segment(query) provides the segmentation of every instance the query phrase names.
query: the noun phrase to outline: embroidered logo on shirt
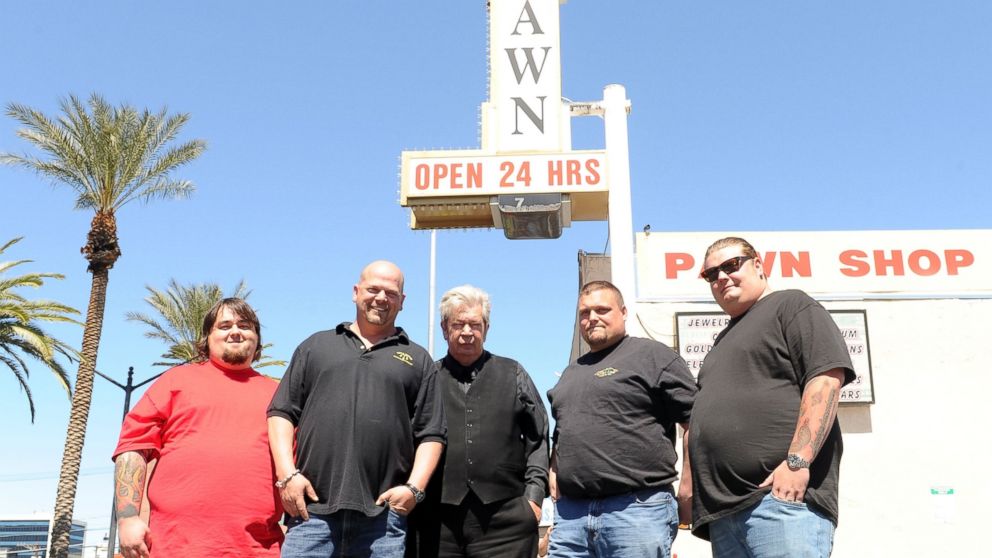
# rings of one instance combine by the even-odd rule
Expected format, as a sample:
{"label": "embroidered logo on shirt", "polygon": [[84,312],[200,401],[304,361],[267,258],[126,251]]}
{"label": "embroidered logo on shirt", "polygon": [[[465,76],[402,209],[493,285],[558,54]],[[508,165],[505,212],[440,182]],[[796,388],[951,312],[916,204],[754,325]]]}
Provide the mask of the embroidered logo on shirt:
{"label": "embroidered logo on shirt", "polygon": [[601,378],[611,376],[615,374],[620,371],[617,368],[609,367],[595,372],[594,376]]}
{"label": "embroidered logo on shirt", "polygon": [[392,356],[396,359],[410,366],[413,366],[413,357],[407,353],[400,351],[396,351]]}

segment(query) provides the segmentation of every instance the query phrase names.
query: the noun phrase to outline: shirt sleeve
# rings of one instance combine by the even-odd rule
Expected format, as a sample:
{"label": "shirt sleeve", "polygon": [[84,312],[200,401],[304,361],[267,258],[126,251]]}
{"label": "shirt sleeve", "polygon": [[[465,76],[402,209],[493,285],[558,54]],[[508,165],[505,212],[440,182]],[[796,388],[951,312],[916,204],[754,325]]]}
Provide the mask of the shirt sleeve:
{"label": "shirt sleeve", "polygon": [[853,381],[856,377],[847,347],[836,323],[824,307],[811,298],[797,311],[785,326],[786,340],[789,348],[790,358],[800,386],[804,386],[815,377],[830,370],[840,368],[845,372],[843,386]]}
{"label": "shirt sleeve", "polygon": [[413,437],[416,445],[431,441],[446,444],[446,423],[441,392],[437,388],[437,365],[429,358],[424,358],[424,372],[415,403],[412,424]]}
{"label": "shirt sleeve", "polygon": [[518,399],[520,406],[518,414],[521,421],[521,431],[524,437],[525,446],[524,450],[527,457],[527,464],[525,474],[525,498],[540,505],[549,493],[548,484],[549,455],[548,448],[548,419],[545,407],[539,393],[530,376],[521,366],[517,363],[516,378]]}
{"label": "shirt sleeve", "polygon": [[140,399],[133,409],[128,412],[123,423],[118,444],[111,457],[115,460],[120,454],[131,451],[152,450],[153,458],[157,458],[159,453],[162,448],[163,432],[168,416],[170,404],[169,397],[170,389],[168,388],[169,378],[165,376],[154,382]]}
{"label": "shirt sleeve", "polygon": [[696,382],[682,357],[669,350],[664,352],[672,354],[667,356],[668,363],[662,369],[660,386],[662,398],[665,403],[664,413],[669,423],[686,423],[690,421],[691,413],[698,387]]}
{"label": "shirt sleeve", "polygon": [[267,410],[267,417],[279,416],[289,421],[294,425],[298,425],[306,398],[304,383],[309,353],[305,342],[295,350],[288,367],[275,392]]}

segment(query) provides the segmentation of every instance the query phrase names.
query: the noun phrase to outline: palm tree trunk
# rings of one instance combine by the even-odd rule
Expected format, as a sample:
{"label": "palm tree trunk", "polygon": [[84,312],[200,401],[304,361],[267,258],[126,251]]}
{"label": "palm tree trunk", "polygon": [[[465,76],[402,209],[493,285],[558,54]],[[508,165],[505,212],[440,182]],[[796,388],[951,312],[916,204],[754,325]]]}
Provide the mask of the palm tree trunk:
{"label": "palm tree trunk", "polygon": [[94,381],[94,372],[102,328],[110,267],[100,266],[93,271],[90,297],[83,334],[81,355],[72,402],[54,511],[52,526],[51,544],[49,558],[67,558],[72,516],[82,451],[85,437]]}

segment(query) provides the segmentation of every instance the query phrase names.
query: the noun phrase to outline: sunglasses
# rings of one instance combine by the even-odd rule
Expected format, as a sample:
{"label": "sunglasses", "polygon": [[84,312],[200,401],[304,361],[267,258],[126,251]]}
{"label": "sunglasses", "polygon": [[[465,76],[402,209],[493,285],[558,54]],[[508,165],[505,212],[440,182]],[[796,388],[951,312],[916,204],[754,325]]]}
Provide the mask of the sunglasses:
{"label": "sunglasses", "polygon": [[718,278],[721,271],[727,275],[739,271],[743,263],[753,258],[753,256],[738,256],[729,259],[716,266],[704,270],[700,273],[700,277],[709,283],[715,282]]}

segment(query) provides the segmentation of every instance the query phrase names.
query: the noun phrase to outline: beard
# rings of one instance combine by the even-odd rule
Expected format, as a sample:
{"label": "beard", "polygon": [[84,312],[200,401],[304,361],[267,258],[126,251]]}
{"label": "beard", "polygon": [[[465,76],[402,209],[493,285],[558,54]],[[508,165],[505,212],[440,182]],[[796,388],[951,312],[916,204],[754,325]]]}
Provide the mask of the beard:
{"label": "beard", "polygon": [[236,365],[243,365],[251,362],[253,356],[253,351],[248,347],[242,347],[244,348],[237,349],[225,348],[221,355],[221,360],[227,364]]}

